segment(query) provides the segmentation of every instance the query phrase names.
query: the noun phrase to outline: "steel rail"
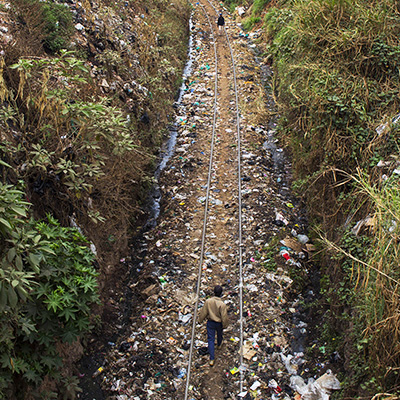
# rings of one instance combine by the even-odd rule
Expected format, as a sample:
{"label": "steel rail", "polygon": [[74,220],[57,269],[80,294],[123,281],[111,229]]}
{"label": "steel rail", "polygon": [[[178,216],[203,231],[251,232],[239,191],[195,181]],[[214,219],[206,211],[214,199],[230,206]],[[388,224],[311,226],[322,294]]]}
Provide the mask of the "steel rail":
{"label": "steel rail", "polygon": [[243,358],[243,253],[242,230],[242,208],[241,165],[241,141],[240,118],[236,72],[235,62],[232,48],[229,39],[228,34],[224,26],[225,35],[228,45],[230,51],[233,75],[235,96],[236,112],[237,147],[237,162],[238,184],[238,206],[239,210],[238,215],[238,229],[239,273],[239,301],[240,305],[239,307],[240,317],[239,321],[240,325],[240,357],[239,361],[240,381],[240,393],[243,392],[244,371]]}
{"label": "steel rail", "polygon": [[215,137],[216,124],[217,106],[218,84],[218,65],[217,52],[215,38],[213,29],[208,14],[205,12],[203,4],[199,3],[207,17],[210,28],[214,47],[215,67],[214,99],[214,109],[212,129],[212,134],[210,152],[206,197],[205,203],[203,225],[201,247],[198,270],[198,276],[196,292],[196,302],[194,308],[192,328],[188,363],[184,399],[187,400],[189,391],[191,372],[191,368],[195,335],[196,325],[198,310],[202,272],[202,266],[204,257],[204,253],[206,233],[209,204],[209,198],[211,183]]}
{"label": "steel rail", "polygon": [[[209,204],[209,198],[211,182],[216,125],[217,105],[218,77],[218,64],[217,51],[214,31],[211,23],[210,18],[203,5],[199,2],[198,4],[202,7],[203,11],[207,18],[209,24],[214,47],[215,67],[214,108],[211,145],[205,206],[204,213],[201,249],[198,271],[198,276],[196,292],[196,301],[194,310],[190,346],[184,399],[188,400],[191,372],[191,368],[198,310],[202,272],[202,266],[204,258],[204,252],[206,233]],[[243,357],[243,254],[242,231],[242,199],[241,176],[241,141],[240,118],[236,72],[234,57],[228,34],[224,25],[224,30],[225,36],[230,52],[233,75],[236,110],[237,151],[238,201],[238,240],[239,288],[239,303],[240,317],[239,321],[240,339],[240,357],[239,361],[240,381],[240,392],[243,391],[244,372]],[[218,15],[218,12],[210,0],[207,1]]]}
{"label": "steel rail", "polygon": [[[239,254],[238,258],[239,264],[239,307],[240,317],[239,321],[240,327],[240,357],[239,361],[240,381],[240,393],[243,392],[244,369],[243,360],[243,254],[242,231],[242,204],[241,171],[241,141],[240,118],[237,83],[235,62],[232,47],[230,43],[229,36],[224,25],[224,31],[230,53],[233,75],[236,111],[236,115],[237,147],[237,155],[238,187],[238,205],[239,209],[238,216],[238,236],[239,248],[238,250]],[[217,10],[210,0],[207,0],[217,14],[218,16],[218,12]]]}

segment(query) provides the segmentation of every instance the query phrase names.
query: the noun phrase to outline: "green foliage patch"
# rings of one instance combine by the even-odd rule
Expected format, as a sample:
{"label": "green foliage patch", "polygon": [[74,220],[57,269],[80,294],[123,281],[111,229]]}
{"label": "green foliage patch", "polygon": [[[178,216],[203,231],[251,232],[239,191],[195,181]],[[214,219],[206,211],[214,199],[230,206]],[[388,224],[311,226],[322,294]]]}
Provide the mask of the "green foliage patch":
{"label": "green foliage patch", "polygon": [[39,39],[43,47],[48,54],[56,54],[62,49],[67,49],[70,44],[70,39],[74,30],[72,14],[70,8],[66,5],[47,0],[43,1],[37,0],[14,0],[12,3],[12,9],[21,25],[23,29],[27,29],[27,35],[30,36],[29,40],[35,38]]}
{"label": "green foliage patch", "polygon": [[[347,377],[345,384],[357,391],[360,387],[372,394],[382,390],[394,391],[399,384],[397,368],[399,362],[397,306],[399,274],[398,255],[399,200],[394,187],[398,189],[397,164],[400,145],[399,126],[394,118],[400,112],[399,85],[400,13],[394,1],[307,0],[282,1],[267,11],[264,20],[267,37],[267,46],[275,67],[275,93],[281,117],[278,130],[292,152],[296,178],[296,189],[307,199],[310,211],[329,249],[335,248],[341,254],[326,261],[322,284],[326,324],[323,331],[329,344],[337,343],[328,350],[339,349],[346,359]],[[374,217],[373,227],[357,237],[343,227],[369,215]],[[390,165],[384,172],[376,166],[380,160]],[[329,337],[343,340],[329,341]]]}
{"label": "green foliage patch", "polygon": [[77,229],[63,227],[53,218],[49,216],[46,221],[36,221],[29,217],[29,203],[23,199],[24,193],[13,186],[0,183],[0,234],[1,238],[0,255],[0,392],[1,398],[10,398],[13,384],[18,383],[18,390],[22,392],[27,389],[28,385],[38,388],[45,377],[50,375],[57,380],[61,380],[60,369],[62,363],[56,347],[60,342],[72,343],[90,329],[90,306],[98,301],[97,280],[97,272],[93,266],[94,256],[88,246],[87,241]]}
{"label": "green foliage patch", "polygon": [[242,25],[243,29],[248,31],[252,29],[255,25],[261,21],[261,17],[258,17],[253,16],[246,18],[242,23]]}
{"label": "green foliage patch", "polygon": [[[393,116],[399,110],[399,100],[393,95],[399,82],[398,58],[399,54],[399,17],[390,2],[370,3],[360,1],[356,2],[300,1],[286,3],[285,7],[272,9],[265,15],[265,23],[271,39],[270,46],[278,73],[279,100],[284,116],[280,127],[294,147],[300,139],[302,145],[293,154],[298,166],[297,173],[304,176],[327,166],[347,166],[350,171],[358,164],[362,165],[368,161],[373,147],[382,145],[374,130],[386,116]],[[310,157],[315,162],[307,162]]]}
{"label": "green foliage patch", "polygon": [[254,0],[252,8],[252,11],[253,15],[259,15],[271,1],[272,0]]}
{"label": "green foliage patch", "polygon": [[[109,105],[105,98],[89,97],[83,100],[77,96],[77,90],[84,90],[89,84],[88,71],[83,62],[75,58],[72,52],[62,51],[60,57],[45,59],[20,59],[18,63],[10,66],[11,73],[17,74],[19,82],[18,87],[13,90],[5,90],[4,98],[8,100],[8,106],[0,114],[0,124],[4,129],[7,139],[5,145],[0,149],[5,159],[19,160],[20,164],[24,164],[24,168],[16,168],[12,173],[18,172],[18,178],[28,182],[28,189],[30,193],[37,191],[34,186],[38,184],[56,189],[52,196],[58,196],[60,201],[68,197],[76,207],[83,208],[93,190],[96,183],[105,176],[105,169],[108,158],[122,160],[123,155],[130,154],[138,160],[147,157],[138,152],[133,127],[127,121],[126,117],[120,108]],[[29,139],[23,146],[9,130],[10,123],[15,124]],[[95,222],[104,220],[94,208],[86,213]],[[52,83],[49,74],[50,69],[52,73]]]}
{"label": "green foliage patch", "polygon": [[68,6],[51,2],[46,2],[42,4],[43,13],[43,17],[45,24],[45,35],[43,43],[45,50],[51,54],[54,54],[58,52],[62,49],[68,48],[70,39],[73,32],[72,14]]}

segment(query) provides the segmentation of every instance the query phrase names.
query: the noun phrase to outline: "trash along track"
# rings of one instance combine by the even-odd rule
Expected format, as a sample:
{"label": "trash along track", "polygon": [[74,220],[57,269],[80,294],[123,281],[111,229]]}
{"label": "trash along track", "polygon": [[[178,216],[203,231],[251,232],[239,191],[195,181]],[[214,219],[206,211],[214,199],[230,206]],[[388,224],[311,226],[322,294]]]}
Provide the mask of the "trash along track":
{"label": "trash along track", "polygon": [[[212,270],[209,278],[215,284],[221,284],[215,279],[217,275],[222,282],[227,280],[226,268],[221,272],[216,264],[211,267],[204,262],[204,254],[207,232],[216,237],[225,237],[224,231],[228,233],[226,229],[207,229],[210,198],[210,189],[213,182],[212,178],[215,173],[213,166],[214,160],[214,143],[217,129],[216,125],[217,119],[219,69],[217,47],[221,40],[217,43],[216,35],[225,40],[224,46],[228,49],[231,56],[231,79],[233,83],[234,96],[227,95],[220,107],[225,107],[230,104],[234,103],[234,120],[236,127],[237,161],[236,184],[238,189],[237,194],[237,237],[236,241],[231,237],[231,248],[237,247],[238,258],[235,262],[238,266],[238,274],[228,276],[231,282],[235,282],[239,290],[238,300],[239,304],[239,341],[240,349],[243,349],[243,322],[242,317],[243,303],[242,290],[243,286],[242,273],[242,234],[241,211],[241,154],[240,131],[240,120],[237,91],[236,74],[233,54],[225,27],[223,29],[223,34],[214,32],[212,20],[216,19],[218,15],[211,2],[207,0],[204,4],[201,2],[197,3],[203,11],[209,26],[209,35],[214,51],[215,74],[214,79],[214,98],[210,153],[204,211],[203,225],[201,241],[196,290],[196,301],[194,306],[188,365],[184,399],[189,399],[191,384],[191,372],[193,357],[193,351],[196,335],[197,317],[202,286],[203,270]],[[222,384],[219,379],[213,379],[213,383],[205,391],[209,391],[210,398],[222,398],[220,391]],[[218,186],[235,186],[230,176],[218,178]],[[240,393],[243,387],[243,354],[240,350],[239,366],[240,387]],[[220,248],[221,243],[211,237],[209,249]],[[230,255],[225,254],[222,262],[229,263],[226,258]],[[234,129],[226,128],[225,133],[232,133]],[[219,115],[221,120],[225,115],[220,109]],[[209,216],[218,218],[216,211]],[[227,61],[226,54],[220,53]],[[222,136],[222,123],[219,127]],[[233,110],[230,105],[226,111]],[[221,74],[227,80],[225,75],[223,70]],[[235,157],[229,152],[228,157]],[[228,161],[222,157],[222,162]],[[229,101],[233,97],[234,101]],[[213,180],[217,180],[216,175]],[[215,162],[219,161],[216,157]]]}
{"label": "trash along track", "polygon": [[[109,399],[123,400],[154,399],[158,400],[175,399],[307,399],[310,393],[317,393],[315,399],[326,399],[330,390],[340,388],[339,383],[333,374],[324,374],[329,367],[334,368],[329,354],[322,354],[318,360],[308,360],[304,355],[311,319],[304,306],[314,300],[314,289],[310,281],[304,295],[296,289],[296,280],[308,281],[312,271],[310,260],[313,248],[308,239],[305,214],[298,201],[290,195],[290,165],[274,136],[275,125],[272,119],[266,124],[266,114],[274,112],[262,108],[271,101],[264,89],[263,74],[267,82],[271,73],[265,64],[258,64],[252,50],[254,46],[225,10],[226,36],[212,36],[210,24],[215,26],[216,13],[206,1],[194,5],[192,34],[194,55],[192,75],[186,79],[186,89],[176,113],[178,132],[176,150],[160,177],[162,201],[158,225],[135,241],[131,255],[120,262],[131,266],[131,280],[127,282],[130,304],[121,299],[121,304],[129,304],[129,322],[115,321],[117,334],[101,351],[102,357],[93,375]],[[196,324],[197,310],[211,293],[215,283],[224,287],[223,299],[229,308],[230,327],[224,331],[224,343],[222,349],[216,351],[216,364],[210,368],[208,361],[205,324]],[[235,99],[232,59],[237,67],[237,103]],[[237,142],[238,108],[240,112],[241,142]],[[208,197],[208,207],[205,231],[204,206]],[[212,130],[215,130],[213,157],[211,153]],[[216,77],[217,81],[217,102],[214,115]],[[323,376],[323,382],[306,380]],[[238,220],[242,221],[242,239],[239,231]],[[238,171],[238,153],[242,164]],[[231,56],[227,37],[233,49]],[[210,158],[213,166],[209,175]]]}

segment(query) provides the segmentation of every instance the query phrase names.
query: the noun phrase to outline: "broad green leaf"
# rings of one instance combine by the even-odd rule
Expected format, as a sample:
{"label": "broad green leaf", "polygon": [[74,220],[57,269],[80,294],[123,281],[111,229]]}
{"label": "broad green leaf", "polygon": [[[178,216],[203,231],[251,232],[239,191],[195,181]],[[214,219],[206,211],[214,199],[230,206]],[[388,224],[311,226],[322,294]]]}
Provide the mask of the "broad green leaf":
{"label": "broad green leaf", "polygon": [[23,268],[23,264],[21,256],[17,255],[15,258],[15,264],[18,270],[22,270]]}
{"label": "broad green leaf", "polygon": [[26,217],[26,209],[24,208],[13,205],[11,205],[10,208],[17,214],[21,216]]}
{"label": "broad green leaf", "polygon": [[49,247],[45,246],[40,248],[42,249],[41,250],[50,254],[55,255],[57,254]]}
{"label": "broad green leaf", "polygon": [[0,355],[0,361],[2,368],[8,369],[12,369],[12,361],[8,354],[6,353],[4,353]]}
{"label": "broad green leaf", "polygon": [[68,284],[67,286],[69,291],[64,293],[63,294],[63,301],[64,305],[68,307],[69,306],[74,303],[74,300],[76,303],[76,299],[73,295],[72,291],[70,291],[69,286]]}
{"label": "broad green leaf", "polygon": [[[33,267],[38,267],[40,263],[41,259],[41,257],[40,256],[36,254],[30,253],[28,257],[31,265]],[[39,272],[38,270],[37,272]]]}
{"label": "broad green leaf", "polygon": [[35,383],[36,383],[40,382],[41,378],[40,377],[34,370],[30,369],[28,369],[24,374],[23,376],[29,381]]}
{"label": "broad green leaf", "polygon": [[49,298],[43,302],[47,304],[47,309],[50,310],[52,309],[56,314],[58,308],[62,310],[62,306],[60,297],[56,295],[52,294],[50,296],[46,296]]}
{"label": "broad green leaf", "polygon": [[25,302],[28,296],[28,294],[26,290],[20,285],[16,287],[16,290],[19,296],[22,300],[23,301]]}
{"label": "broad green leaf", "polygon": [[40,284],[40,286],[35,289],[35,294],[38,299],[43,296],[47,295],[48,291],[50,290],[50,286],[49,283],[44,283],[46,284]]}
{"label": "broad green leaf", "polygon": [[76,322],[77,327],[81,330],[79,331],[84,331],[88,329],[89,327],[89,318],[87,317],[80,317]]}
{"label": "broad green leaf", "polygon": [[0,217],[0,224],[6,227],[7,229],[12,230],[12,226],[11,225],[8,221],[3,218]]}
{"label": "broad green leaf", "polygon": [[6,289],[3,284],[0,288],[0,311],[3,311],[7,303],[7,293]]}
{"label": "broad green leaf", "polygon": [[40,359],[41,364],[50,369],[57,368],[61,366],[62,364],[60,357],[56,356],[43,355]]}
{"label": "broad green leaf", "polygon": [[94,277],[90,276],[86,276],[85,279],[81,283],[85,293],[89,292],[87,291],[92,291],[96,290],[97,286],[97,281]]}
{"label": "broad green leaf", "polygon": [[22,323],[21,328],[27,336],[31,335],[31,333],[36,332],[37,332],[37,330],[35,326],[32,322],[32,321],[28,319],[24,319]]}
{"label": "broad green leaf", "polygon": [[63,342],[71,343],[77,340],[78,336],[77,334],[71,331],[66,330],[61,336]]}
{"label": "broad green leaf", "polygon": [[75,320],[76,318],[76,314],[78,311],[78,310],[71,308],[68,307],[63,310],[62,311],[59,315],[65,317],[66,321],[69,321],[70,319]]}
{"label": "broad green leaf", "polygon": [[17,358],[15,358],[11,359],[12,363],[13,371],[17,373],[22,373],[28,370],[29,366],[29,365],[24,359],[15,357]]}
{"label": "broad green leaf", "polygon": [[16,255],[16,251],[15,247],[14,247],[10,248],[10,249],[7,254],[7,258],[10,264],[12,262]]}
{"label": "broad green leaf", "polygon": [[15,280],[12,280],[11,284],[14,289],[17,285],[18,287],[19,281],[17,279],[13,279]]}
{"label": "broad green leaf", "polygon": [[13,308],[15,308],[18,302],[18,297],[13,288],[11,287],[13,286],[9,286],[8,289],[8,301],[9,305]]}

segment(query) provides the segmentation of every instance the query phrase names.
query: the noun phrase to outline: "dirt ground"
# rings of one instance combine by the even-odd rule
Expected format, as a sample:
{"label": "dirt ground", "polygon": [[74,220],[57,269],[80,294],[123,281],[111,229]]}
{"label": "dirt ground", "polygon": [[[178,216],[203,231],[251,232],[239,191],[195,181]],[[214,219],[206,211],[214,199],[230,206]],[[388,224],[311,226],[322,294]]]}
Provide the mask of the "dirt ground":
{"label": "dirt ground", "polygon": [[[182,399],[185,389],[188,355],[204,216],[204,197],[206,192],[213,114],[215,65],[213,41],[208,21],[201,7],[195,4],[193,19],[193,71],[187,82],[181,105],[177,109],[176,121],[179,128],[175,152],[161,176],[162,206],[157,226],[132,242],[132,254],[120,262],[122,266],[130,265],[130,273],[120,275],[121,286],[107,304],[109,324],[104,329],[101,344],[94,344],[98,357],[86,368],[93,373],[102,364],[105,370],[91,382],[100,383],[107,399]],[[266,105],[272,102],[265,87],[268,83],[268,66],[255,56],[254,47],[229,14],[225,13],[226,27],[233,49],[237,71],[242,145],[242,209],[243,217],[245,366],[243,398],[295,398],[295,389],[291,383],[291,376],[319,376],[327,369],[329,362],[320,362],[311,374],[303,352],[307,342],[310,317],[304,310],[304,304],[313,300],[311,284],[310,243],[302,244],[295,235],[306,235],[306,219],[300,203],[290,195],[290,165],[274,136],[274,111]],[[228,45],[224,35],[215,35],[218,68],[218,101],[215,144],[210,192],[211,197],[202,270],[200,304],[211,294],[214,285],[219,284],[224,288],[223,298],[229,309],[230,327],[224,331],[224,344],[221,350],[217,350],[215,366],[210,367],[204,349],[207,345],[205,323],[197,325],[189,399],[235,399],[239,393],[239,322],[237,137],[232,64]],[[297,289],[299,280],[309,286],[308,297],[304,297]],[[87,387],[81,399],[92,398]],[[210,21],[216,29],[216,17]],[[128,289],[120,295],[123,286]],[[211,14],[212,9],[203,2]]]}

